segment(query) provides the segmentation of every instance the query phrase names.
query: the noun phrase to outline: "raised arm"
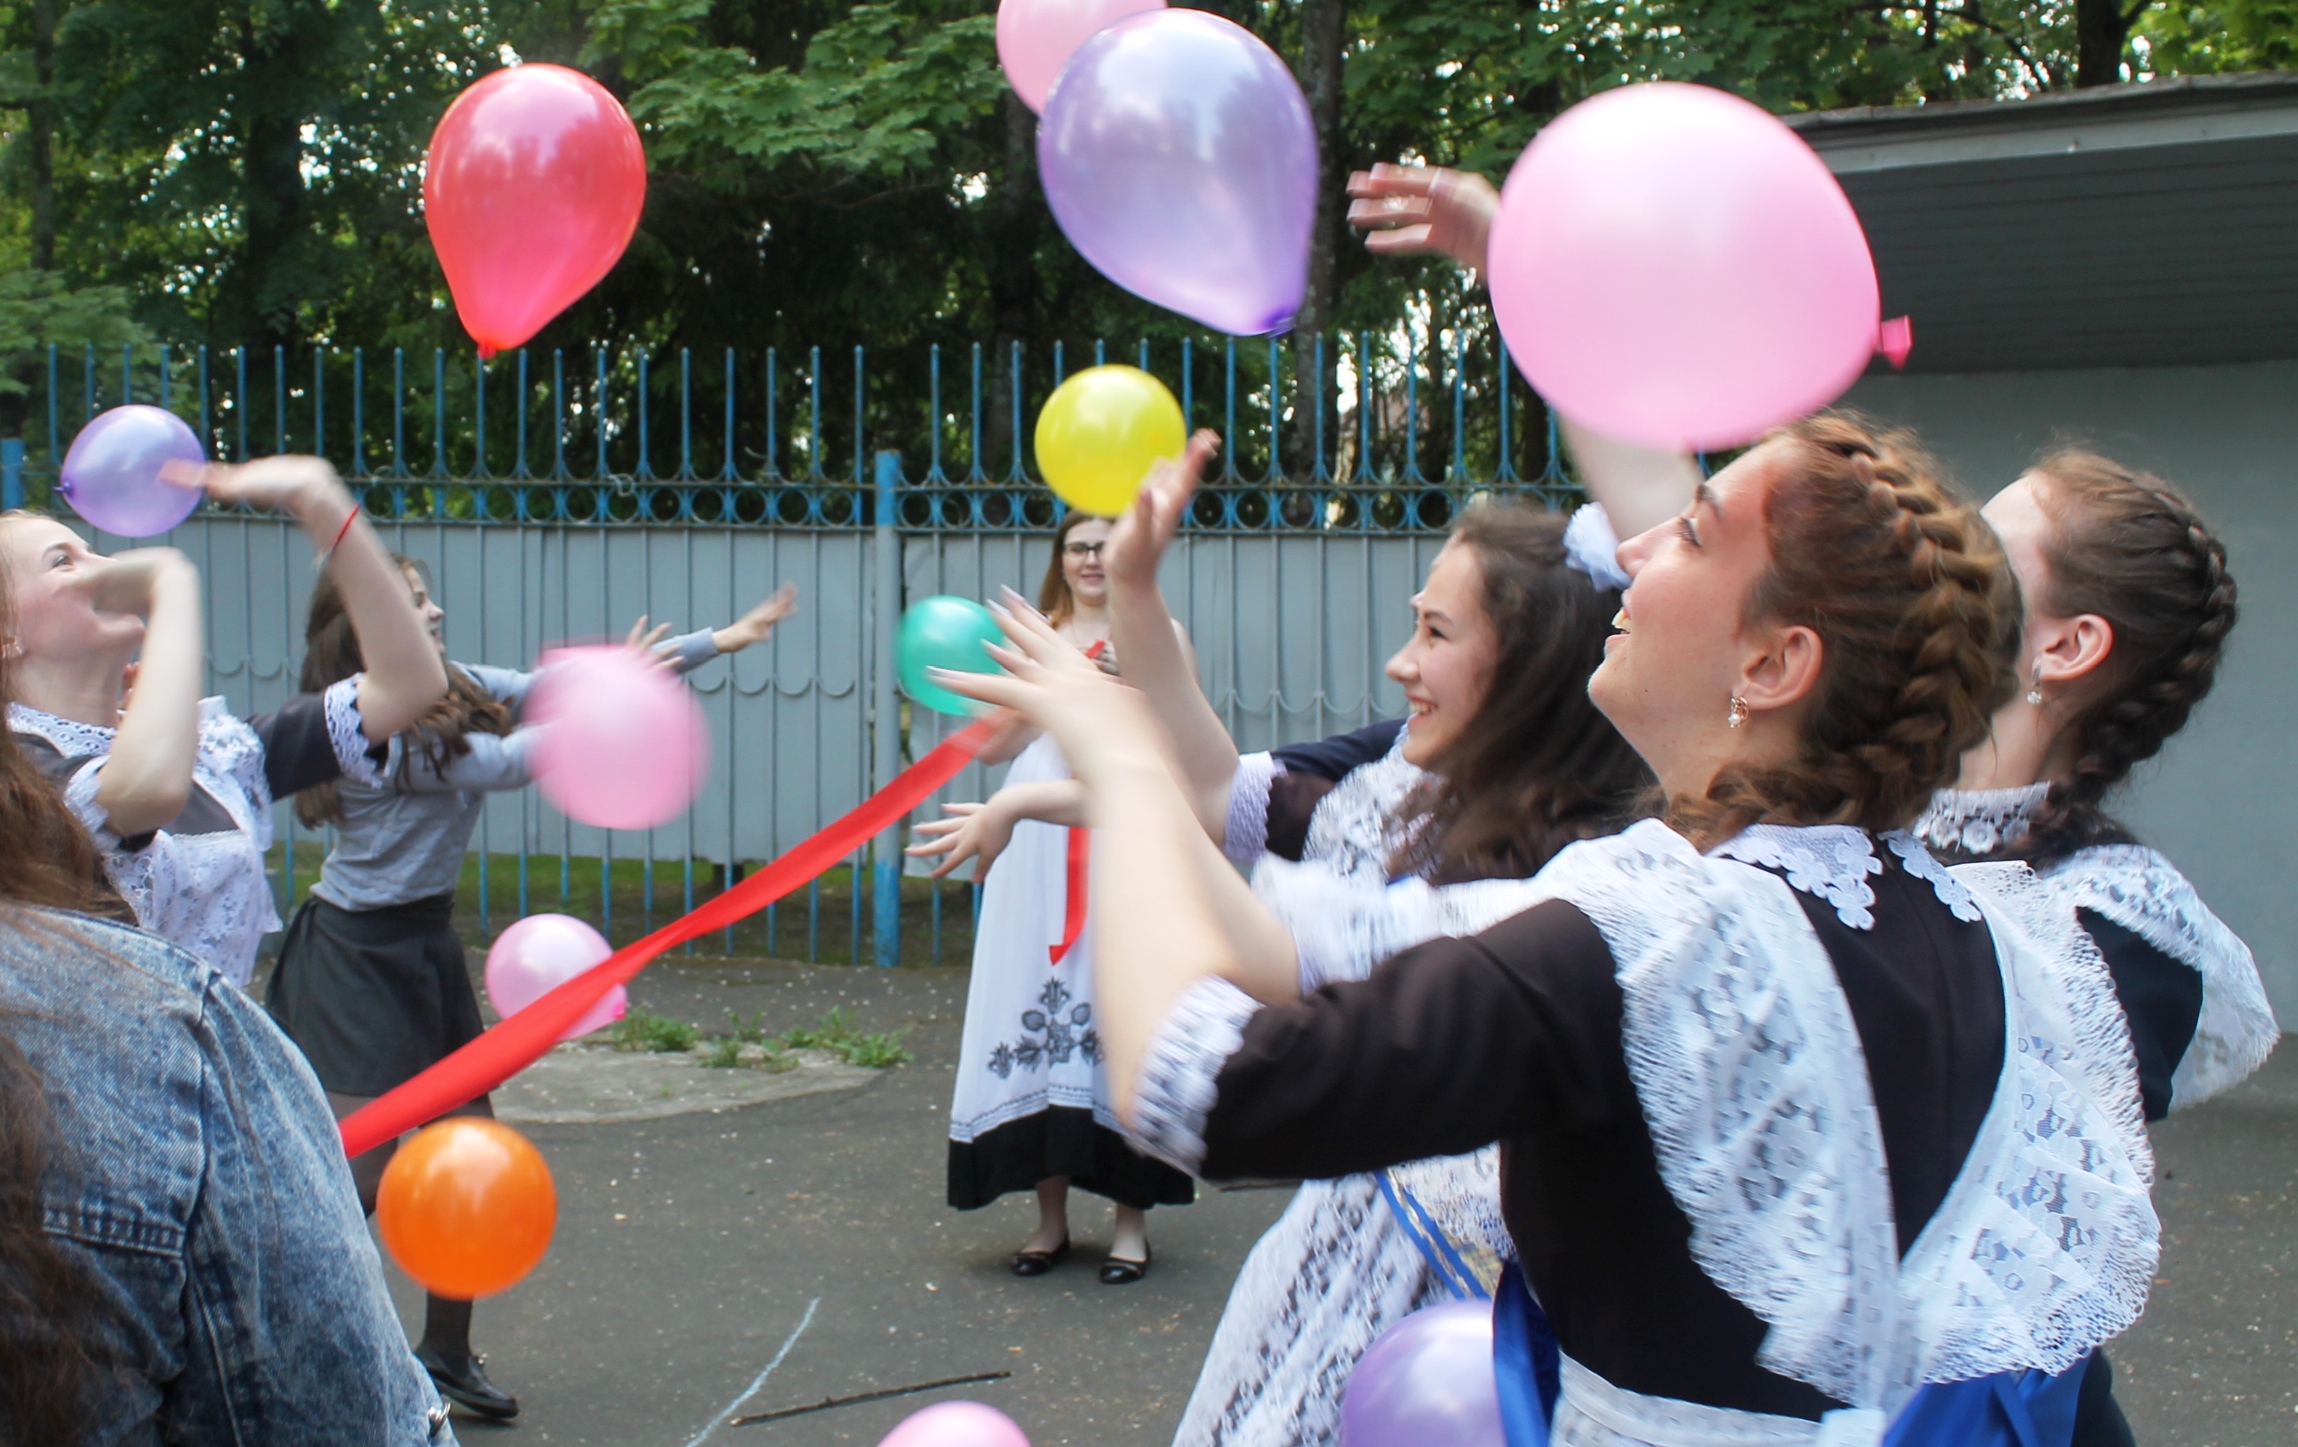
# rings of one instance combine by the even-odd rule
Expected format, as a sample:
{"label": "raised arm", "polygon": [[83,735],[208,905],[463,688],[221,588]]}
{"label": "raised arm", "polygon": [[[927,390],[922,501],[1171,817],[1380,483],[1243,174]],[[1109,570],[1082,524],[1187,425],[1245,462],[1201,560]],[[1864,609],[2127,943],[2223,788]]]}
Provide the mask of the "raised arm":
{"label": "raised arm", "polygon": [[1220,446],[1218,435],[1203,429],[1193,436],[1183,457],[1157,464],[1152,470],[1132,508],[1114,525],[1105,556],[1110,592],[1112,642],[1124,680],[1145,696],[1167,736],[1191,810],[1205,834],[1218,845],[1225,835],[1230,789],[1238,767],[1239,751],[1201,687],[1194,665],[1158,584],[1158,567],[1191,503],[1203,471]]}
{"label": "raised arm", "polygon": [[[1378,255],[1440,254],[1477,273],[1487,270],[1489,238],[1500,206],[1500,193],[1481,176],[1448,168],[1382,164],[1351,176],[1349,222],[1367,232],[1366,247]],[[1558,419],[1578,477],[1594,500],[1604,507],[1620,539],[1636,536],[1686,508],[1701,477],[1695,459],[1683,454],[1637,447],[1603,438],[1561,415]]]}
{"label": "raised arm", "polygon": [[98,776],[94,800],[111,832],[128,839],[146,835],[175,819],[189,800],[199,735],[199,697],[204,675],[204,636],[198,576],[190,562],[174,548],[154,547],[123,552],[108,559],[94,604],[105,612],[143,614],[147,623],[134,684],[119,720],[117,735]]}
{"label": "raised arm", "polygon": [[412,601],[404,575],[386,552],[328,461],[317,457],[280,455],[237,465],[210,464],[197,477],[215,500],[287,511],[301,526],[336,581],[366,666],[357,697],[363,734],[379,744],[408,727],[447,692],[443,661]]}

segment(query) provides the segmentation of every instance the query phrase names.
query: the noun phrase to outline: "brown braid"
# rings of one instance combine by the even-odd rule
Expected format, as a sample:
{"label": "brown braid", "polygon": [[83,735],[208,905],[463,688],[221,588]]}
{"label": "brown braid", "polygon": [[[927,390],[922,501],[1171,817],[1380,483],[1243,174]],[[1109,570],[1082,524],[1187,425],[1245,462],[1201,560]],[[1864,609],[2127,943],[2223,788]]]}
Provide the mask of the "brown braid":
{"label": "brown braid", "polygon": [[2188,499],[2171,483],[2086,451],[2066,447],[2046,455],[2032,469],[2049,529],[2043,549],[2047,578],[2037,610],[2060,619],[2093,614],[2108,620],[2114,635],[2106,667],[2111,688],[2075,721],[2079,751],[2071,780],[2054,785],[2019,852],[2029,857],[2058,858],[2093,843],[2130,837],[2100,807],[2105,795],[2179,730],[2214,684],[2226,640],[2238,618],[2237,593],[2224,546]]}
{"label": "brown braid", "polygon": [[1672,801],[1670,817],[1696,839],[1720,839],[1751,823],[1848,824],[1876,830],[1904,827],[1957,772],[1962,753],[1987,735],[1990,716],[2010,690],[2006,640],[2017,621],[2015,585],[1993,534],[1954,493],[1909,432],[1879,432],[1855,415],[1824,414],[1771,434],[1765,442],[1788,441],[1765,507],[1771,565],[1744,605],[1747,624],[1807,625],[1822,639],[1822,666],[1808,719],[1803,756],[1789,767],[1729,769],[1717,777],[1704,801]]}

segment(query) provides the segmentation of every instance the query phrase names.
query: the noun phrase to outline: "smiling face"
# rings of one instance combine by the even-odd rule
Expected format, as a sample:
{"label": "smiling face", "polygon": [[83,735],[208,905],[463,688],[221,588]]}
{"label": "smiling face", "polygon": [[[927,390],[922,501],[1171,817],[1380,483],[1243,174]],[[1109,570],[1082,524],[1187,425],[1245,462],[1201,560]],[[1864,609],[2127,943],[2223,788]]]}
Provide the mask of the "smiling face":
{"label": "smiling face", "polygon": [[142,642],[145,622],[135,615],[98,611],[94,605],[96,590],[110,564],[67,527],[50,519],[25,517],[0,521],[0,544],[14,588],[14,653],[26,661],[102,658],[124,668]]}
{"label": "smiling face", "polygon": [[1743,621],[1748,598],[1771,564],[1764,509],[1774,475],[1790,442],[1773,442],[1752,450],[1706,481],[1686,512],[1623,543],[1619,559],[1632,578],[1600,665],[1589,682],[1591,698],[1646,760],[1671,794],[1701,796],[1720,763],[1734,752],[1728,714],[1753,656],[1762,652],[1762,640],[1749,639]]}
{"label": "smiling face", "polygon": [[1095,609],[1106,606],[1108,595],[1107,579],[1103,564],[1104,549],[1112,530],[1110,521],[1090,517],[1069,529],[1064,540],[1060,562],[1070,593],[1079,605]]}
{"label": "smiling face", "polygon": [[1472,548],[1449,542],[1433,561],[1425,588],[1411,600],[1416,620],[1412,637],[1386,664],[1386,675],[1404,687],[1411,714],[1403,750],[1405,759],[1419,767],[1431,767],[1462,734],[1481,707],[1489,690],[1499,651],[1498,633],[1485,606],[1483,571]]}

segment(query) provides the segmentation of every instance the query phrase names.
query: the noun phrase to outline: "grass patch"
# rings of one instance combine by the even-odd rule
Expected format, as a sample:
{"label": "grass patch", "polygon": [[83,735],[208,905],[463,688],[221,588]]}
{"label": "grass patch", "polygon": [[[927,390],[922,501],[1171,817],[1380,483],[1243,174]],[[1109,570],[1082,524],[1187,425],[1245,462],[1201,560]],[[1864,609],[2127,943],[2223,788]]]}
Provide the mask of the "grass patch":
{"label": "grass patch", "polygon": [[838,1055],[849,1063],[871,1069],[883,1069],[904,1063],[914,1057],[900,1044],[908,1029],[868,1033],[855,1030],[851,1015],[841,1007],[832,1009],[810,1027],[797,1027],[783,1033],[780,1043],[784,1049],[817,1049]]}
{"label": "grass patch", "polygon": [[632,1011],[615,1023],[608,1038],[615,1049],[630,1052],[678,1053],[689,1050],[699,1041],[701,1032],[694,1025],[644,1011]]}

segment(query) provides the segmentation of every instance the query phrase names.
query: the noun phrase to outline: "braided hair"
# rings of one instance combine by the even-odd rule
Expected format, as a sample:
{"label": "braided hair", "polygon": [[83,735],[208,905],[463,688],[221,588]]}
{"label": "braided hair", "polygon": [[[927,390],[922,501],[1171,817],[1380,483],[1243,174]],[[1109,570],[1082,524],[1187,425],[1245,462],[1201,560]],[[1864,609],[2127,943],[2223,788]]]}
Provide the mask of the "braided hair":
{"label": "braided hair", "polygon": [[1722,839],[1751,823],[1844,824],[1877,830],[1905,827],[1957,772],[1962,753],[1987,735],[1991,714],[2007,696],[2014,676],[2004,659],[2017,616],[2015,583],[1994,534],[1952,490],[1910,432],[1878,430],[1853,414],[1828,413],[1779,430],[1764,440],[1789,444],[1765,503],[1771,564],[1744,604],[1746,624],[1805,625],[1820,637],[1823,655],[1800,758],[1785,766],[1728,768],[1717,776],[1704,800],[1670,802],[1670,818],[1695,838]]}
{"label": "braided hair", "polygon": [[2110,623],[2114,637],[2106,665],[2110,686],[2074,723],[2078,752],[2071,779],[2054,784],[2019,851],[2039,860],[2059,858],[2089,845],[2130,837],[2100,806],[2105,795],[2182,727],[2214,684],[2227,637],[2238,618],[2237,592],[2223,543],[2175,485],[2083,449],[2061,448],[2044,456],[2030,469],[2048,525],[2042,550],[2047,576],[2034,605],[2052,617],[2100,616]]}

